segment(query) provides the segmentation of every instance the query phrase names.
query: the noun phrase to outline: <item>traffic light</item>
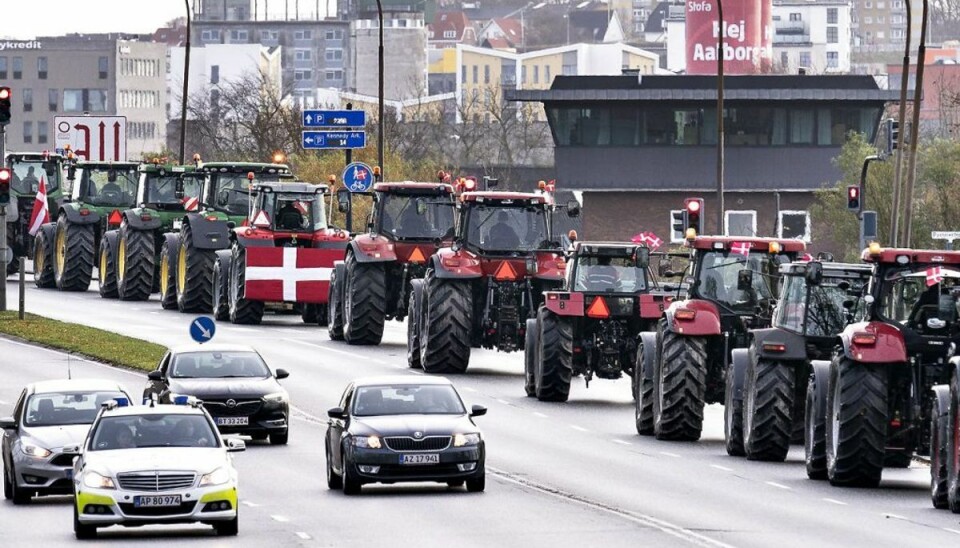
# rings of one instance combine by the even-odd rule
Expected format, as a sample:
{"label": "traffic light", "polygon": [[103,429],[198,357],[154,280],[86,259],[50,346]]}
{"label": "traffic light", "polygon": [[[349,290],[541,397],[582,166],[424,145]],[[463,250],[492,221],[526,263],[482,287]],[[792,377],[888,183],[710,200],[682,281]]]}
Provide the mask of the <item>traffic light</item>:
{"label": "traffic light", "polygon": [[8,168],[0,168],[0,206],[7,206],[10,202],[10,185],[12,178],[12,171]]}
{"label": "traffic light", "polygon": [[9,124],[11,120],[11,99],[12,93],[10,87],[0,87],[0,125],[4,126]]}
{"label": "traffic light", "polygon": [[899,122],[892,118],[886,119],[886,126],[887,142],[886,151],[889,155],[898,148],[899,132]]}
{"label": "traffic light", "polygon": [[703,225],[702,214],[704,203],[703,198],[688,198],[684,200],[683,221],[683,225],[685,236],[692,228],[695,232],[696,236],[702,234]]}
{"label": "traffic light", "polygon": [[859,211],[861,206],[861,197],[859,185],[851,185],[847,187],[847,209],[850,211]]}

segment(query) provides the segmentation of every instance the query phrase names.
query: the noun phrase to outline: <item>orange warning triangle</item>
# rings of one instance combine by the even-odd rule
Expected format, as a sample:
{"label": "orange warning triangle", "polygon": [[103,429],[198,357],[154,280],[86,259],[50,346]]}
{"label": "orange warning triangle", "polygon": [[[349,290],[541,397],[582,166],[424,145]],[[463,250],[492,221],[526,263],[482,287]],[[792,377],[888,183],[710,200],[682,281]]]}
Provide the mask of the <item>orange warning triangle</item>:
{"label": "orange warning triangle", "polygon": [[410,255],[408,260],[412,263],[422,263],[426,260],[424,255],[422,251],[417,247],[416,247]]}
{"label": "orange warning triangle", "polygon": [[108,224],[117,225],[121,224],[122,220],[122,216],[119,210],[114,209],[110,214],[108,218]]}
{"label": "orange warning triangle", "polygon": [[610,312],[604,298],[598,296],[589,307],[586,312],[587,316],[593,318],[607,318],[610,316]]}
{"label": "orange warning triangle", "polygon": [[495,276],[495,280],[513,280],[517,278],[517,273],[513,268],[508,261],[503,261],[496,271]]}

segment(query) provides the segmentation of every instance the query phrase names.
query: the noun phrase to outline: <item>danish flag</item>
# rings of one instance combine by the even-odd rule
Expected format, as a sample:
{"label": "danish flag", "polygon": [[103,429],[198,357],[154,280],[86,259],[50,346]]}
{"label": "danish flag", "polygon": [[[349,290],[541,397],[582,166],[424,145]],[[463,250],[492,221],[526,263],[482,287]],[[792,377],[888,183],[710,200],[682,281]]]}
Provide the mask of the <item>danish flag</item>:
{"label": "danish flag", "polygon": [[663,241],[652,232],[643,232],[634,236],[631,240],[634,243],[645,243],[649,247],[655,250],[663,244]]}
{"label": "danish flag", "polygon": [[929,287],[940,283],[943,279],[943,274],[942,267],[937,266],[926,269],[926,285]]}
{"label": "danish flag", "polygon": [[28,231],[31,236],[35,236],[39,230],[42,224],[50,222],[49,205],[48,206],[45,177],[41,176],[38,189],[33,208]]}
{"label": "danish flag", "polygon": [[731,251],[736,254],[739,254],[745,256],[749,256],[751,244],[747,242],[733,242],[731,245]]}
{"label": "danish flag", "polygon": [[342,258],[342,249],[338,255],[336,250],[288,247],[276,248],[248,247],[246,251],[244,298],[251,300],[274,302],[326,303],[333,263],[338,257]]}

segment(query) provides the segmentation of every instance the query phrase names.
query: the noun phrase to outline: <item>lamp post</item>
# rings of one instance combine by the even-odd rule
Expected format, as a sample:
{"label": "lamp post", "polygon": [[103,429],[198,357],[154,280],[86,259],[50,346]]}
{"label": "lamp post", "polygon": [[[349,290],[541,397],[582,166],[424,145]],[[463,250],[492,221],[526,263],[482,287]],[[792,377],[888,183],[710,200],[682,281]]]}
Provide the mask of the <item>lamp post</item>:
{"label": "lamp post", "polygon": [[896,157],[893,190],[892,218],[890,235],[892,247],[897,247],[899,239],[899,224],[901,193],[902,160],[904,152],[903,148],[906,125],[905,123],[906,107],[910,62],[910,51],[912,27],[910,0],[905,0],[907,23],[901,78],[900,103],[899,107],[898,124],[897,159]]}
{"label": "lamp post", "polygon": [[724,107],[724,36],[725,28],[723,16],[722,0],[716,0],[719,24],[718,37],[717,64],[717,151],[716,174],[718,213],[717,219],[718,235],[725,235],[724,218],[725,205],[724,200],[724,117],[723,113]]}
{"label": "lamp post", "polygon": [[921,108],[923,80],[925,61],[925,44],[928,14],[928,0],[923,0],[921,28],[918,48],[916,78],[912,112],[911,136],[907,174],[907,180],[904,192],[904,236],[901,244],[907,247],[911,246],[912,230],[912,220],[913,192],[916,175],[916,169],[917,151],[920,133],[919,116]]}
{"label": "lamp post", "polygon": [[181,107],[180,136],[180,154],[179,156],[181,164],[185,162],[185,141],[187,117],[187,107],[189,84],[189,74],[191,42],[191,10],[189,0],[184,0],[186,11],[186,37],[182,96]]}
{"label": "lamp post", "polygon": [[381,181],[385,175],[384,160],[384,47],[383,43],[384,39],[382,0],[377,0],[379,40],[378,51],[378,164],[381,170]]}

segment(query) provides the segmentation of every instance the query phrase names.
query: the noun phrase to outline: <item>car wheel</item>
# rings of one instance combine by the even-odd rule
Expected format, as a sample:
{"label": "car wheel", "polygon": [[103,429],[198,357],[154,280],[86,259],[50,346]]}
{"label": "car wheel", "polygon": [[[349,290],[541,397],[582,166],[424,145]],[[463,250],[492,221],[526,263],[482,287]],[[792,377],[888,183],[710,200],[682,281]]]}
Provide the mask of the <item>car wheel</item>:
{"label": "car wheel", "polygon": [[449,487],[456,488],[461,487],[465,484],[463,480],[456,480],[454,481],[448,481],[447,484]]}
{"label": "car wheel", "polygon": [[351,471],[351,464],[343,457],[342,472],[342,488],[345,495],[359,495],[361,491],[361,484],[358,478],[355,478]]}
{"label": "car wheel", "polygon": [[268,439],[268,434],[251,434],[251,440],[256,441],[263,441]]}
{"label": "car wheel", "polygon": [[239,531],[238,522],[239,516],[237,516],[231,520],[214,523],[214,528],[218,536],[237,536]]}
{"label": "car wheel", "polygon": [[96,526],[82,524],[79,520],[79,511],[76,502],[73,503],[73,521],[75,537],[79,540],[95,539],[97,535],[97,530]]}
{"label": "car wheel", "polygon": [[270,443],[273,445],[286,445],[288,442],[288,438],[289,430],[279,433],[269,434]]}
{"label": "car wheel", "polygon": [[466,487],[468,492],[483,492],[485,489],[485,474],[478,477],[469,479],[466,480]]}
{"label": "car wheel", "polygon": [[326,473],[328,489],[335,490],[343,489],[342,477],[333,470],[332,461],[332,456],[328,447],[325,453],[326,457]]}
{"label": "car wheel", "polygon": [[15,469],[10,466],[10,476],[9,480],[10,484],[10,497],[15,505],[25,505],[31,503],[32,492],[23,489],[18,486],[16,479]]}
{"label": "car wheel", "polygon": [[5,499],[9,500],[13,498],[13,489],[11,481],[8,474],[8,467],[4,464],[3,485],[4,495]]}

